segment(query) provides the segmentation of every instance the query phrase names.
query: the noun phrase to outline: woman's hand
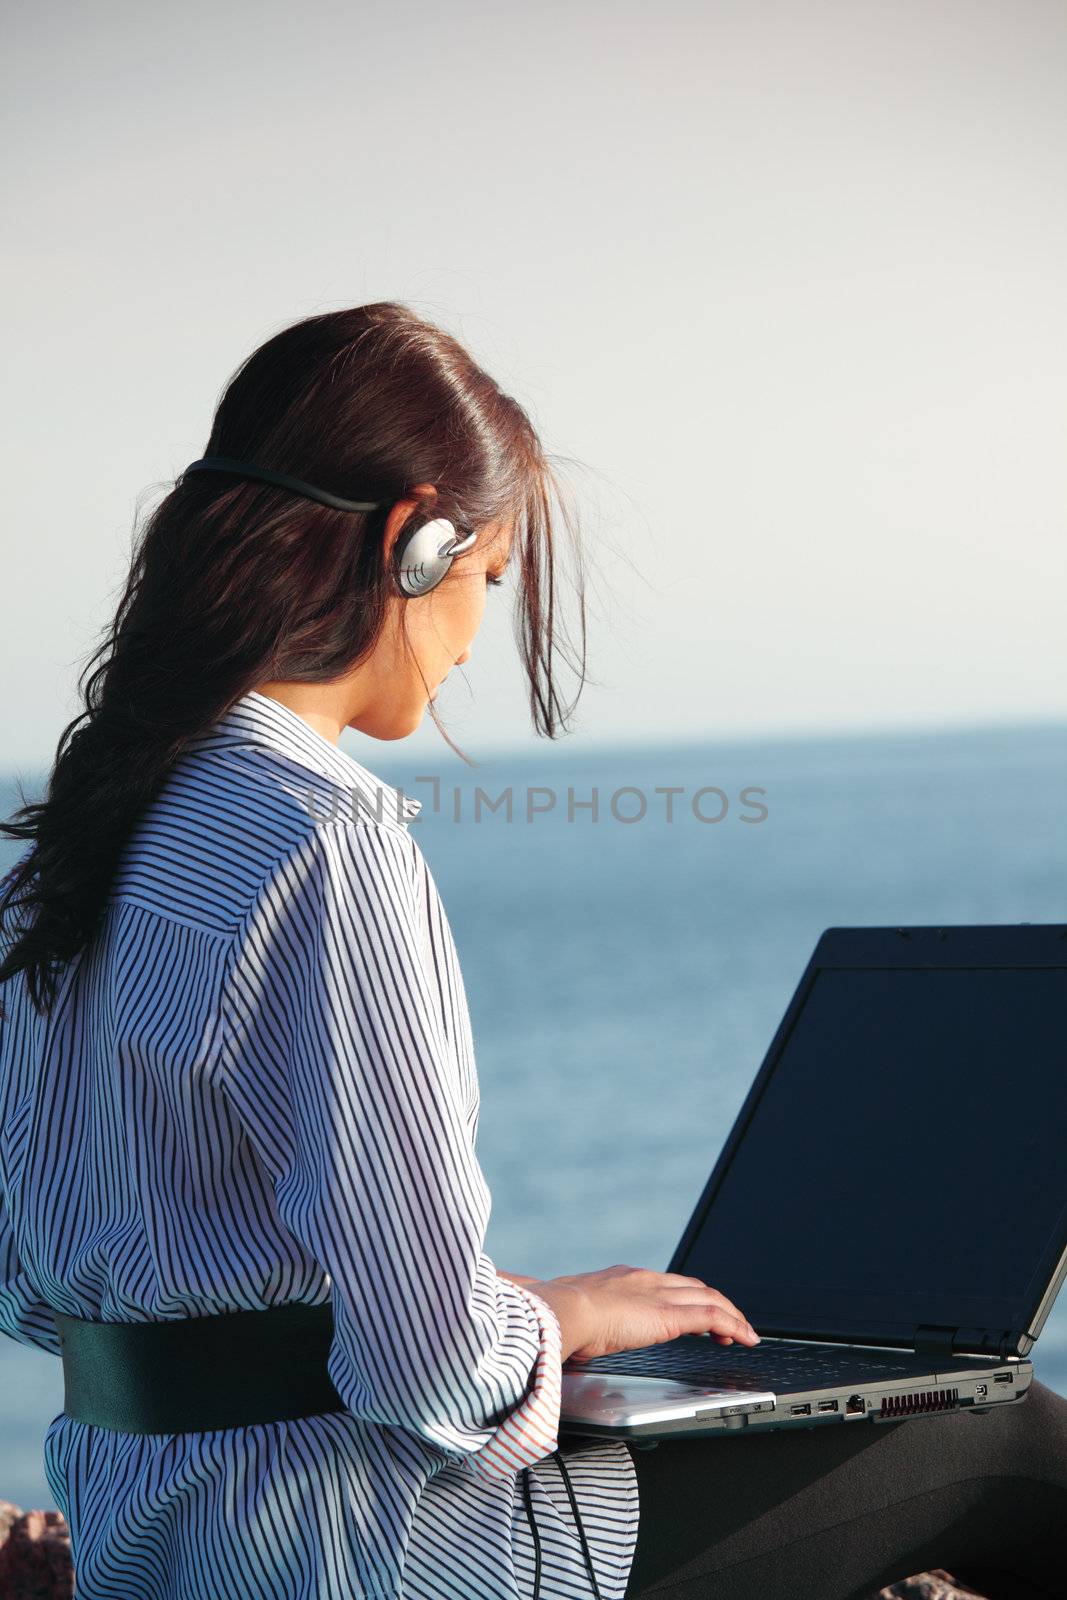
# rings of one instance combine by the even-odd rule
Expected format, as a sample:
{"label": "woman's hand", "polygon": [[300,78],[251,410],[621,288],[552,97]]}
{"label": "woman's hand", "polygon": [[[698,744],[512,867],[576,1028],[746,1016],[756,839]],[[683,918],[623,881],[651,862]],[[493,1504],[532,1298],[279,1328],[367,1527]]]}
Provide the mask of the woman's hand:
{"label": "woman's hand", "polygon": [[738,1342],[752,1347],[760,1338],[739,1309],[722,1293],[694,1277],[619,1264],[596,1272],[563,1276],[547,1280],[522,1279],[555,1310],[563,1328],[566,1321],[564,1359],[571,1355],[580,1361],[667,1341],[688,1333],[710,1334],[722,1346]]}
{"label": "woman's hand", "polygon": [[526,1285],[535,1286],[541,1281],[533,1277],[506,1272],[501,1269],[497,1268],[497,1275],[501,1277],[521,1285]]}

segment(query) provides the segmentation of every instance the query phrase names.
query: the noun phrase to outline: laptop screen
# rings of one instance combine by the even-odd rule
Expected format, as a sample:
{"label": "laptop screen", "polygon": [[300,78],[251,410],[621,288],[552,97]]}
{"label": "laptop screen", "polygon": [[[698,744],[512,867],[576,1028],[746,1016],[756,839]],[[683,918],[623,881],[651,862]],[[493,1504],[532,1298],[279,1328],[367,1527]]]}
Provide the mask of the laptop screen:
{"label": "laptop screen", "polygon": [[917,1325],[1000,1331],[1029,1329],[1066,1241],[1067,971],[1063,966],[816,966],[813,962],[748,1100],[692,1222],[671,1270],[694,1275],[729,1295],[761,1332],[910,1343]]}

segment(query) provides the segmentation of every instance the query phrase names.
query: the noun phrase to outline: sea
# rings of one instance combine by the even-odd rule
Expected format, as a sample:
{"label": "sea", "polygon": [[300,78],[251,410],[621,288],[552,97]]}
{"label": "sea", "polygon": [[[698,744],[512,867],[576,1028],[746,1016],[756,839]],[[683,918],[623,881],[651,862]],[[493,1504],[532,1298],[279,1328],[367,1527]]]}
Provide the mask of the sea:
{"label": "sea", "polygon": [[[485,1249],[502,1270],[545,1278],[624,1263],[664,1271],[818,938],[828,926],[1067,923],[1067,722],[660,744],[584,750],[579,736],[478,760],[475,739],[459,740],[478,763],[471,768],[449,749],[411,761],[401,748],[345,734],[344,749],[423,805],[412,827],[440,889],[457,944],[470,1006],[481,1095],[477,1151],[493,1200]],[[58,1359],[0,1337],[0,1496],[25,1508],[53,1506],[40,1458],[43,1433],[64,1402]],[[1067,1294],[1061,1294],[1032,1352],[1037,1378],[1067,1396]],[[907,1163],[907,1121],[889,1119],[869,1136],[871,1162]],[[1005,1091],[1026,1090],[1026,1062],[1006,1063]],[[11,783],[0,787],[4,818],[20,803]],[[0,841],[0,873],[24,846]],[[40,797],[32,784],[21,774],[27,799]]]}

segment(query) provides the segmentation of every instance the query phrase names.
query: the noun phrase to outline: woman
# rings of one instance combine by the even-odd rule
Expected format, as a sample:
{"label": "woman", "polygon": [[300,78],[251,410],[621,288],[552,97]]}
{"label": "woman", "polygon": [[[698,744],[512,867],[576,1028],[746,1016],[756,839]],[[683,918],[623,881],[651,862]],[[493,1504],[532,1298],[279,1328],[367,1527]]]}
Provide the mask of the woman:
{"label": "woman", "polygon": [[[203,459],[186,469],[147,524],[81,716],[63,732],[46,801],[22,809],[4,831],[33,843],[5,884],[0,1082],[0,1328],[65,1358],[65,1408],[46,1430],[45,1470],[71,1530],[79,1600],[155,1597],[597,1597],[622,1600],[682,1570],[697,1577],[663,1593],[858,1597],[933,1560],[1003,1548],[968,1518],[981,1474],[987,1525],[1034,1541],[1010,1566],[1035,1578],[1049,1570],[1053,1508],[1063,1508],[1064,1403],[1040,1388],[1017,1417],[820,1434],[664,1444],[646,1454],[618,1442],[558,1439],[560,1362],[698,1333],[751,1345],[758,1336],[728,1297],[697,1279],[621,1266],[546,1282],[498,1271],[483,1249],[491,1199],[474,1150],[480,1098],[466,1000],[449,923],[409,824],[420,808],[339,748],[345,726],[387,741],[412,733],[451,667],[468,659],[491,585],[518,571],[520,642],[536,729],[554,738],[570,714],[559,698],[552,471],[527,418],[453,339],[392,302],[309,318],[266,342],[225,390]],[[1013,1488],[1027,1477],[1049,1497],[1028,1512]]]}

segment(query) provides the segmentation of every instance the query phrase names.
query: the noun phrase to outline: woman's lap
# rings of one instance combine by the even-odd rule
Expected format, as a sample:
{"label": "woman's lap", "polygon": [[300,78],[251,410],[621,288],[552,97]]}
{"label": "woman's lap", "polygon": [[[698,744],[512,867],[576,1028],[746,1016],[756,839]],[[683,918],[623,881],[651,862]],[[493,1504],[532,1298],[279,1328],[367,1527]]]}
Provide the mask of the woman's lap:
{"label": "woman's lap", "polygon": [[961,1412],[886,1424],[868,1422],[662,1442],[653,1450],[633,1449],[640,1499],[640,1523],[627,1600],[647,1593],[682,1600],[865,1600],[883,1586],[932,1567],[944,1567],[996,1599],[1067,1596],[1067,1401],[1036,1381],[1027,1400],[979,1416]]}

